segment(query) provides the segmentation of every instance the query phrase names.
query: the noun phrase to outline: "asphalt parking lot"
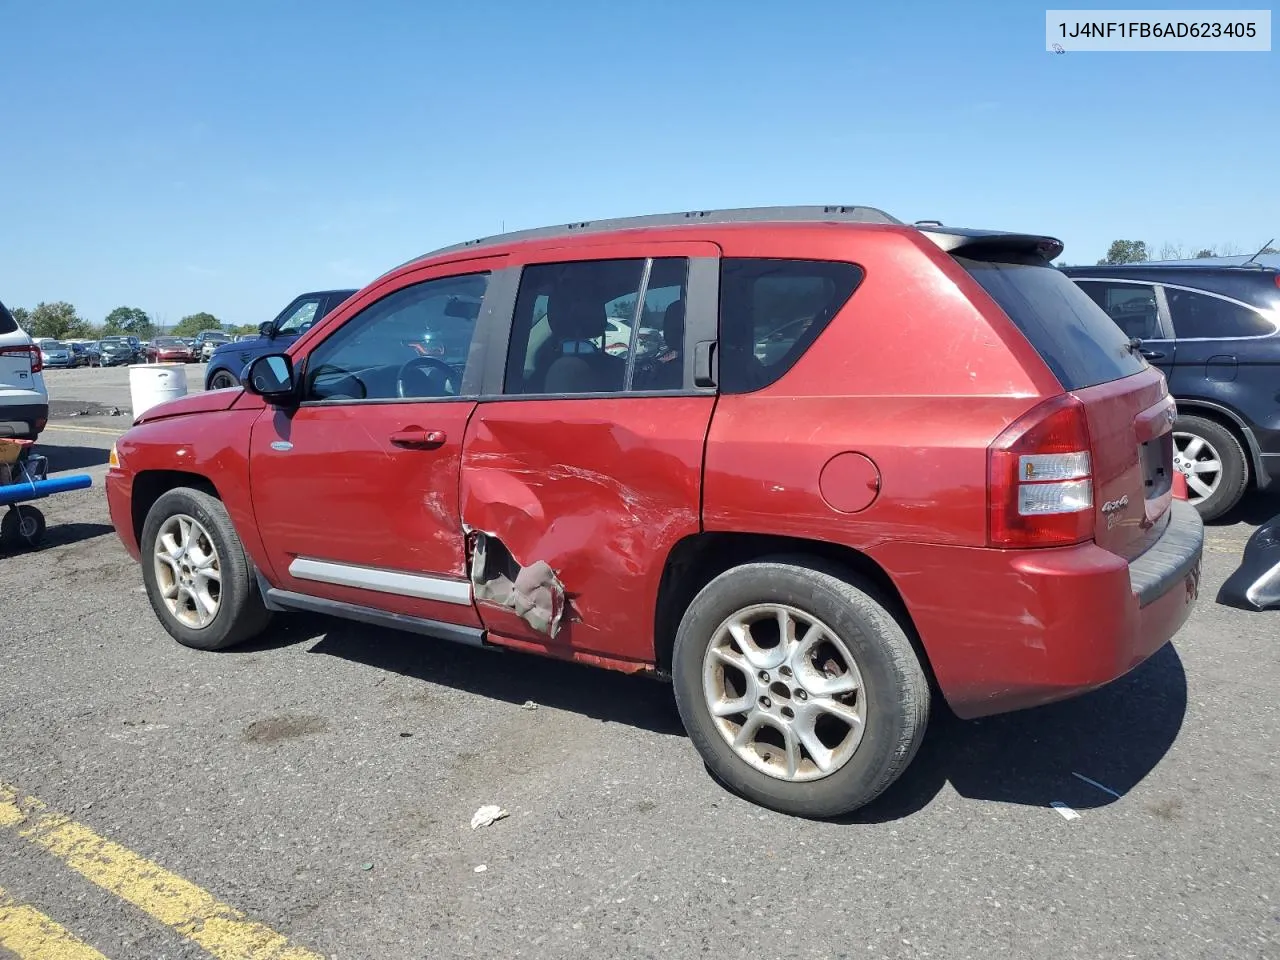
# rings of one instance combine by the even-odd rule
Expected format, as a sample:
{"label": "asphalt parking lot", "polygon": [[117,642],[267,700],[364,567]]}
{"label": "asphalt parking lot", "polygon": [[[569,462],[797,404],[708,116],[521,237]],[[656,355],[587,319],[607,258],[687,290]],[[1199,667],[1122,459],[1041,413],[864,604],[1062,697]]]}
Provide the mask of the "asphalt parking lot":
{"label": "asphalt parking lot", "polygon": [[[1074,702],[970,724],[940,715],[909,774],[874,805],[846,823],[814,823],[768,813],[731,796],[710,779],[681,730],[668,687],[654,682],[510,654],[488,653],[322,618],[279,620],[262,644],[220,654],[186,650],[167,637],[147,604],[139,573],[110,530],[101,484],[111,438],[129,425],[127,369],[50,371],[55,418],[40,444],[56,471],[90,471],[96,487],[42,502],[51,530],[43,550],[0,557],[4,622],[0,685],[0,920],[51,945],[49,957],[171,958],[674,957],[1280,957],[1279,616],[1220,608],[1213,599],[1256,523],[1280,510],[1280,502],[1255,497],[1208,533],[1202,601],[1176,643],[1115,685]],[[471,814],[492,802],[511,816],[472,831]]]}

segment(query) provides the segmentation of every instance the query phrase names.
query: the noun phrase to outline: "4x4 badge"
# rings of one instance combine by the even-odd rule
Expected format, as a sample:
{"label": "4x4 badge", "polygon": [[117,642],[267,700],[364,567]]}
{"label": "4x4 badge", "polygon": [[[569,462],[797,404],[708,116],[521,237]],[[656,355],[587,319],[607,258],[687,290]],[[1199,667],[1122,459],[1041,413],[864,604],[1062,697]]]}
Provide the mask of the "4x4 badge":
{"label": "4x4 badge", "polygon": [[1107,519],[1107,523],[1108,529],[1112,528],[1119,519],[1119,513],[1129,505],[1129,499],[1127,494],[1115,500],[1105,502],[1101,507],[1101,511]]}

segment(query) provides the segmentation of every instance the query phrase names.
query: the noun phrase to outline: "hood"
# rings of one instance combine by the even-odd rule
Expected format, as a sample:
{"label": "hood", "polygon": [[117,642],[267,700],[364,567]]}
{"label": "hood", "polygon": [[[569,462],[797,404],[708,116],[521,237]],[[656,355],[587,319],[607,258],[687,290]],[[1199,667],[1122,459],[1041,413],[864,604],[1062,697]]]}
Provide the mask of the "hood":
{"label": "hood", "polygon": [[216,354],[232,352],[238,348],[243,348],[248,341],[244,341],[238,342],[234,341],[218,342],[212,352]]}
{"label": "hood", "polygon": [[161,403],[148,409],[134,421],[134,425],[151,422],[158,420],[203,413],[228,410],[242,394],[242,389],[225,389],[190,394]]}

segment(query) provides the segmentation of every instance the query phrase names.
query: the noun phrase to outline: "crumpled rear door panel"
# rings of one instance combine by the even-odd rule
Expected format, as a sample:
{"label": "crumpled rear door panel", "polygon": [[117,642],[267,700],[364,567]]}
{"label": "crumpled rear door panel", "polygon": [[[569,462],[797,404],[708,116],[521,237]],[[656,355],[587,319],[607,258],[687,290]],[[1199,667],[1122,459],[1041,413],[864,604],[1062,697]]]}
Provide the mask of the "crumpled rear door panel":
{"label": "crumpled rear door panel", "polygon": [[587,654],[645,663],[652,661],[655,605],[664,563],[675,542],[700,530],[700,495],[703,448],[715,398],[711,396],[637,396],[612,399],[588,398],[498,401],[479,404],[468,425],[461,472],[461,514],[471,541],[471,569],[478,610],[490,634],[515,639],[561,656]]}

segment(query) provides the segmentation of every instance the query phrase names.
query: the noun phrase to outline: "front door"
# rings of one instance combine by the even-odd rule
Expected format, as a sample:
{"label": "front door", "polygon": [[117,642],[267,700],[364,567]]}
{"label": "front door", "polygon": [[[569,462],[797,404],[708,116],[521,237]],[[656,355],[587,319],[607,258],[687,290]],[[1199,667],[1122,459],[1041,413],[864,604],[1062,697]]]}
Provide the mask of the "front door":
{"label": "front door", "polygon": [[441,277],[441,267],[409,278],[301,344],[292,357],[304,390],[301,405],[292,411],[267,408],[252,429],[250,472],[254,509],[277,586],[290,591],[446,622],[478,625],[466,575],[458,486],[463,441],[475,401],[468,377],[468,363],[482,364],[482,350],[441,357],[426,357],[421,345],[447,327],[454,335],[449,342],[469,344],[488,285],[490,261],[472,261]]}
{"label": "front door", "polygon": [[492,640],[566,656],[597,656],[639,664],[653,657],[655,603],[666,560],[680,539],[699,532],[703,447],[716,397],[708,376],[699,387],[696,366],[715,336],[719,248],[707,242],[620,244],[546,252],[522,269],[504,370],[491,360],[486,393],[499,396],[481,402],[469,423],[462,467],[462,519],[474,538],[473,575],[477,607]]}

